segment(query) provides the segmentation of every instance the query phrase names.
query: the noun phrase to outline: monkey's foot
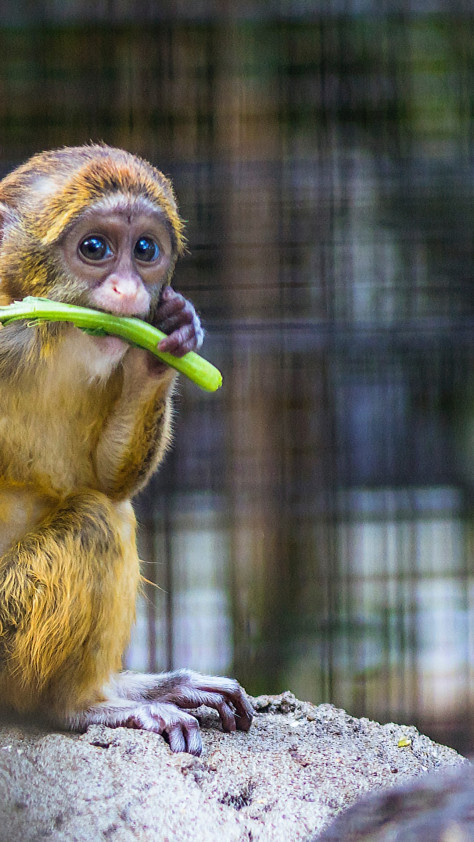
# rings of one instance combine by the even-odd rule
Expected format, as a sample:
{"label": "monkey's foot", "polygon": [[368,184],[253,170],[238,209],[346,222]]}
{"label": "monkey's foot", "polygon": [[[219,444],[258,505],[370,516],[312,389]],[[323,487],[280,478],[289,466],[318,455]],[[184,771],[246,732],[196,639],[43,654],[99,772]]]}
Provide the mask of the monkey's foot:
{"label": "monkey's foot", "polygon": [[187,752],[198,757],[202,751],[202,742],[198,720],[193,716],[180,709],[174,705],[169,703],[153,702],[155,703],[137,705],[124,724],[129,727],[146,729],[161,734],[168,743],[172,752]]}
{"label": "monkey's foot", "polygon": [[148,730],[162,735],[168,743],[173,752],[185,751],[197,756],[201,754],[202,746],[198,720],[193,716],[180,709],[175,705],[168,703],[124,700],[119,698],[110,698],[108,700],[92,706],[86,710],[66,718],[60,723],[74,730],[85,731],[89,725],[98,724],[113,728],[120,727],[127,727]]}
{"label": "monkey's foot", "polygon": [[225,677],[204,675],[190,670],[179,670],[174,672],[161,674],[155,677],[156,681],[155,686],[151,685],[146,693],[147,697],[176,705],[179,709],[194,709],[202,705],[215,709],[219,715],[224,731],[231,732],[237,730],[248,731],[252,722],[254,710],[245,692],[236,680]]}
{"label": "monkey's foot", "polygon": [[152,675],[147,674],[121,673],[113,677],[108,687],[107,700],[92,706],[80,713],[68,717],[66,725],[74,730],[84,730],[91,724],[101,724],[111,727],[123,726],[150,730],[163,736],[173,752],[185,751],[198,757],[202,750],[202,742],[197,718],[186,711],[205,705],[217,711],[224,731],[231,732],[237,730],[248,731],[251,725],[254,710],[242,687],[234,679],[204,675],[188,670],[180,670],[175,672]]}

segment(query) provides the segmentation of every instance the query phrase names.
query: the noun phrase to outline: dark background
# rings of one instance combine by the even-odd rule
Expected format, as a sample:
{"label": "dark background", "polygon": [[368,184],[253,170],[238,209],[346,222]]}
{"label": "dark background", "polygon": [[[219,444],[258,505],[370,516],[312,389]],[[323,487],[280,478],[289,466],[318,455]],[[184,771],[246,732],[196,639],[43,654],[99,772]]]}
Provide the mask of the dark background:
{"label": "dark background", "polygon": [[0,165],[4,174],[38,149],[102,140],[145,156],[172,177],[187,225],[189,252],[178,267],[174,284],[197,304],[209,335],[203,352],[223,370],[224,387],[212,396],[181,380],[175,423],[176,443],[161,471],[138,501],[144,576],[160,585],[145,591],[128,660],[136,669],[186,665],[207,671],[234,672],[251,693],[289,689],[310,701],[330,701],[356,715],[415,723],[431,735],[466,752],[474,748],[474,578],[472,505],[474,476],[473,276],[473,16],[471,3],[435,2],[199,2],[3,2],[0,12]]}

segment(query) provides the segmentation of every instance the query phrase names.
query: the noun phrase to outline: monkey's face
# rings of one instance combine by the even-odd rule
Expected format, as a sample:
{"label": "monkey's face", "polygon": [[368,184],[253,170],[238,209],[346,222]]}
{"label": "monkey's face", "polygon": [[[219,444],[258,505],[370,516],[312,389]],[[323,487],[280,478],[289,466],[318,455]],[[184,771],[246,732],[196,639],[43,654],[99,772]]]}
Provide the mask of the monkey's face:
{"label": "monkey's face", "polygon": [[183,228],[171,183],[162,173],[145,161],[124,151],[101,145],[90,145],[39,153],[0,182],[0,300],[4,303],[33,295],[74,304],[88,305],[119,314],[153,318],[162,285],[170,281],[177,257],[184,252]]}
{"label": "monkey's face", "polygon": [[104,204],[93,207],[78,219],[65,234],[59,246],[63,264],[68,276],[73,278],[77,287],[84,291],[80,298],[90,306],[119,315],[147,317],[158,299],[161,288],[167,279],[174,261],[174,257],[170,233],[165,217],[159,209],[148,208],[141,203],[119,202],[111,207]]}

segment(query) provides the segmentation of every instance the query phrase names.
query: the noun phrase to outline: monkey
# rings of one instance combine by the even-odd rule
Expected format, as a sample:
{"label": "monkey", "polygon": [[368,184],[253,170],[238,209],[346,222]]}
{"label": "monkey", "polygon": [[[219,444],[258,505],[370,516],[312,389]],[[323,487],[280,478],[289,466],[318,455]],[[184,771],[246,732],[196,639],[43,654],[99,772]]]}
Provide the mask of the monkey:
{"label": "monkey", "polygon": [[[0,328],[0,707],[22,715],[38,716],[61,728],[83,732],[92,723],[146,729],[162,735],[172,751],[200,755],[203,746],[198,721],[191,711],[203,704],[217,710],[224,731],[249,730],[254,710],[245,692],[235,679],[203,675],[187,669],[157,674],[135,674],[121,668],[133,621],[140,576],[133,498],[160,465],[171,442],[172,399],[177,373],[149,352],[129,345],[118,337],[91,335],[66,322],[30,324],[20,320]],[[0,305],[32,295],[143,319],[166,332],[158,347],[179,357],[202,346],[203,330],[194,306],[170,285],[176,262],[185,250],[184,228],[171,181],[145,159],[107,145],[94,143],[38,153],[0,181]]]}

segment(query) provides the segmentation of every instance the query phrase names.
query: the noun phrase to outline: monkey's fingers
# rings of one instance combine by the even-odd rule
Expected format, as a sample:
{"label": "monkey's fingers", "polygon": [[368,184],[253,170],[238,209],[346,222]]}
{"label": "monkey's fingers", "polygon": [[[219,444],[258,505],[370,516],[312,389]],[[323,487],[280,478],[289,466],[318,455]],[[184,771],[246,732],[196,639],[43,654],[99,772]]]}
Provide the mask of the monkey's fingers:
{"label": "monkey's fingers", "polygon": [[247,731],[251,728],[254,713],[254,709],[244,690],[236,680],[227,678],[210,676],[200,676],[200,688],[201,692],[219,693],[225,698],[226,702],[233,710],[235,719],[235,723],[238,730]]}
{"label": "monkey's fingers", "polygon": [[197,728],[190,726],[182,720],[174,725],[167,728],[163,733],[164,738],[166,739],[172,752],[186,752],[195,756],[200,756],[202,752],[202,741],[199,729],[199,725],[193,716],[189,716],[189,719],[197,723]]}
{"label": "monkey's fingers", "polygon": [[188,305],[188,309],[190,308],[194,309],[189,301],[181,294],[177,292],[170,286],[166,286],[162,290],[159,301],[158,312],[160,319],[164,319],[173,314],[183,309]]}
{"label": "monkey's fingers", "polygon": [[179,682],[170,695],[170,699],[181,708],[190,709],[203,705],[213,708],[218,711],[224,731],[232,731],[236,730],[248,731],[252,722],[254,710],[244,691],[235,680],[221,677],[205,676],[191,672],[185,681]]}
{"label": "monkey's fingers", "polygon": [[[201,347],[204,336],[204,332],[197,314],[193,307],[188,302],[184,302],[183,306],[178,308],[175,312],[169,313],[162,319],[163,314],[160,310],[157,314],[156,327],[173,337],[181,329],[187,328],[189,332],[188,334],[192,341],[190,350],[196,350]],[[160,350],[165,350],[171,353],[171,348],[165,341],[159,345]]]}
{"label": "monkey's fingers", "polygon": [[203,338],[203,332],[200,326],[196,329],[194,324],[181,326],[160,342],[157,347],[159,351],[170,353],[177,357],[182,357],[188,352],[197,350],[202,344]]}
{"label": "monkey's fingers", "polygon": [[168,333],[175,325],[188,324],[192,323],[194,319],[198,319],[194,306],[182,295],[167,287],[164,292],[169,292],[166,296],[163,292],[156,314],[155,326]]}
{"label": "monkey's fingers", "polygon": [[191,688],[182,688],[180,695],[180,700],[179,704],[184,708],[192,709],[204,705],[217,711],[221,720],[222,726],[224,731],[229,732],[235,731],[237,727],[235,711],[229,705],[223,695],[218,693],[204,692]]}
{"label": "monkey's fingers", "polygon": [[163,736],[173,752],[180,752],[185,751],[196,756],[200,755],[202,751],[202,742],[198,722],[195,717],[187,713],[173,704],[164,702],[138,705],[134,711],[128,716],[126,723],[129,727],[153,731]]}
{"label": "monkey's fingers", "polygon": [[181,307],[173,313],[169,313],[165,318],[162,318],[161,310],[158,314],[160,318],[156,322],[156,326],[165,333],[170,333],[183,325],[193,325],[197,330],[200,326],[199,318],[194,308],[190,304],[189,307]]}
{"label": "monkey's fingers", "polygon": [[202,751],[202,742],[200,733],[199,722],[195,717],[189,714],[172,704],[162,703],[152,703],[150,706],[153,716],[158,717],[163,724],[161,733],[168,743],[172,752],[178,752],[185,751],[198,757]]}

